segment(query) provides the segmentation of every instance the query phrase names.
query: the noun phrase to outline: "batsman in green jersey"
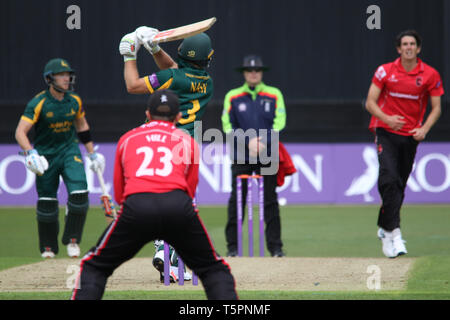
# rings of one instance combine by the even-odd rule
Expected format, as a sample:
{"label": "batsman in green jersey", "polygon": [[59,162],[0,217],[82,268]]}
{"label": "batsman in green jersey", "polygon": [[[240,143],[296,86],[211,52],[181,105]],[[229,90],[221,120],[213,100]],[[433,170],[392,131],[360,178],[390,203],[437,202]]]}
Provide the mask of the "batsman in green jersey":
{"label": "batsman in green jersey", "polygon": [[[214,88],[212,79],[206,70],[210,63],[214,52],[209,35],[202,33],[184,39],[178,48],[178,59],[174,60],[157,44],[152,43],[153,37],[158,33],[157,29],[143,26],[122,37],[119,48],[120,53],[124,58],[124,75],[127,91],[132,94],[151,94],[157,90],[169,89],[176,93],[179,99],[182,118],[177,122],[177,127],[186,131],[194,137],[195,122],[200,120],[205,111],[207,104],[211,100]],[[152,55],[154,60],[160,71],[151,74],[141,78],[138,71],[136,62],[138,50],[143,45]],[[156,252],[152,263],[159,271],[163,282],[163,264],[164,260],[163,247],[163,241],[155,241]],[[171,267],[171,281],[176,281],[178,273],[176,257],[174,258]],[[185,271],[184,280],[191,280],[192,276]]]}
{"label": "batsman in green jersey", "polygon": [[[194,121],[200,120],[205,111],[206,107],[212,96],[214,88],[212,79],[206,70],[210,63],[214,51],[211,45],[211,41],[208,35],[203,33],[184,39],[178,49],[178,58],[175,62],[159,45],[152,45],[151,40],[159,30],[147,27],[139,27],[135,32],[125,35],[122,39],[120,45],[120,52],[124,57],[124,75],[127,91],[133,94],[152,94],[155,90],[170,89],[176,93],[179,98],[182,117],[177,124],[178,128],[188,131],[190,135],[194,136]],[[145,46],[152,55],[160,70],[140,79],[136,63],[137,53],[141,45]]]}
{"label": "batsman in green jersey", "polygon": [[[59,224],[58,217],[59,209],[57,195],[61,176],[68,191],[68,196],[64,232],[62,238],[62,243],[67,246],[68,255],[75,258],[80,255],[79,245],[89,205],[87,180],[85,175],[83,158],[78,145],[81,141],[89,153],[90,167],[93,171],[104,170],[105,162],[103,155],[95,153],[90,133],[90,128],[87,122],[80,97],[72,91],[75,77],[74,71],[64,59],[57,58],[49,61],[44,68],[44,78],[49,88],[38,94],[28,103],[16,129],[15,137],[26,158],[25,164],[29,170],[36,174],[36,186],[38,195],[37,208],[37,220],[40,252],[43,258],[52,258],[59,252],[58,243]],[[28,135],[33,126],[35,130],[34,148],[31,144]]]}

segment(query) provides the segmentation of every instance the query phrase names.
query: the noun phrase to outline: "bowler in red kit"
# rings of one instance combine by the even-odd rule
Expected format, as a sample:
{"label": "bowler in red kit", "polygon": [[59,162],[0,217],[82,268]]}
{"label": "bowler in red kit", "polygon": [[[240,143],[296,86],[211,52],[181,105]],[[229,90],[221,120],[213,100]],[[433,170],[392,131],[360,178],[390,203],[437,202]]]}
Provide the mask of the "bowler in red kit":
{"label": "bowler in red kit", "polygon": [[[382,242],[382,250],[386,257],[393,258],[407,253],[400,229],[400,211],[404,198],[407,181],[412,169],[418,144],[422,141],[441,115],[441,97],[444,93],[441,77],[436,70],[417,57],[421,50],[421,38],[415,30],[407,30],[399,34],[396,39],[396,48],[400,57],[393,62],[381,65],[377,69],[373,77],[366,101],[366,108],[372,116],[369,127],[375,134],[378,153],[379,167],[378,188],[382,201],[378,218],[378,236]],[[429,100],[431,105],[431,110],[424,122],[424,117]]]}
{"label": "bowler in red kit", "polygon": [[199,155],[198,145],[192,137],[176,128],[175,124],[180,118],[178,97],[171,90],[158,90],[150,96],[146,112],[149,122],[126,133],[119,140],[116,151],[114,173],[114,188],[115,200],[122,208],[118,218],[111,223],[100,238],[96,246],[89,251],[81,261],[79,276],[71,299],[102,299],[107,279],[121,264],[134,257],[143,246],[156,239],[161,239],[171,244],[181,257],[187,266],[197,274],[201,281],[208,299],[220,299],[233,300],[238,298],[235,288],[235,281],[228,265],[222,258],[218,257],[205,228],[192,201],[198,183]]}

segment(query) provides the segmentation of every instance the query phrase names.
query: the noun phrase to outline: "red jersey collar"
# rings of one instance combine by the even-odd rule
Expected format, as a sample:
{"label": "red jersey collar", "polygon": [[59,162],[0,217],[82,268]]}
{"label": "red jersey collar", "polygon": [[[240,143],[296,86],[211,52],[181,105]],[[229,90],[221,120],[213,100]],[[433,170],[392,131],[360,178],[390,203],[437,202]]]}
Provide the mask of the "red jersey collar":
{"label": "red jersey collar", "polygon": [[404,73],[411,74],[416,74],[420,73],[424,71],[424,66],[422,60],[419,58],[417,58],[417,66],[412,70],[408,72],[406,71],[401,63],[401,59],[399,56],[394,62],[398,70]]}
{"label": "red jersey collar", "polygon": [[160,120],[152,120],[148,122],[143,124],[142,126],[144,127],[148,127],[161,126],[161,125],[169,127],[176,128],[175,124],[174,123],[170,121]]}

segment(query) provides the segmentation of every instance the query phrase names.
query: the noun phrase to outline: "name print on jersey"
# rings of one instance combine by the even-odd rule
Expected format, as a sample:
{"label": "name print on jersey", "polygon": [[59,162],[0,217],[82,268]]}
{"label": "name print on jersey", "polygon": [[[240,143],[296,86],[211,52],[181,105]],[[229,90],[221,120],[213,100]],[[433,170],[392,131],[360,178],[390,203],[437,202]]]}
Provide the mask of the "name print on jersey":
{"label": "name print on jersey", "polygon": [[72,126],[72,121],[67,121],[51,123],[48,127],[54,130],[52,131],[56,133],[61,132],[66,132],[70,130]]}
{"label": "name print on jersey", "polygon": [[166,141],[167,135],[156,134],[152,134],[150,135],[146,135],[146,140],[149,142],[161,142],[165,143]]}
{"label": "name print on jersey", "polygon": [[206,83],[198,82],[191,82],[191,84],[190,91],[194,93],[196,92],[201,93],[202,93],[206,94],[207,85]]}

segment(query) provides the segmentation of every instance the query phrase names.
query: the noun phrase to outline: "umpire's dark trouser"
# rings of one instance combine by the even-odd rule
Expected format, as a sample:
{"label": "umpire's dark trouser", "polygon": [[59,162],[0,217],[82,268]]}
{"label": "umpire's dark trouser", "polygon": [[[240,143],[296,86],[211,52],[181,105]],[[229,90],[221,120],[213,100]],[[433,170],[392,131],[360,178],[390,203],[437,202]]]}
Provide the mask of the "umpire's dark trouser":
{"label": "umpire's dark trouser", "polygon": [[378,226],[388,231],[391,231],[400,227],[400,211],[404,198],[405,190],[408,178],[411,172],[418,144],[419,143],[410,136],[403,136],[389,132],[381,128],[377,128],[376,133],[376,141],[378,149],[379,168],[378,189],[382,200],[382,204],[379,211],[378,222]]}
{"label": "umpire's dark trouser", "polygon": [[229,267],[223,259],[218,258],[203,224],[193,207],[192,200],[186,193],[180,190],[176,190],[166,193],[143,193],[130,195],[124,203],[123,213],[105,231],[97,243],[81,261],[80,270],[80,275],[72,295],[72,299],[102,299],[107,279],[117,267],[134,256],[147,243],[155,239],[162,239],[172,245],[188,267],[196,273],[202,282],[208,299],[237,299],[234,280]]}
{"label": "umpire's dark trouser", "polygon": [[[281,240],[281,223],[279,211],[278,199],[276,191],[277,183],[277,174],[273,175],[264,175],[264,218],[266,226],[265,233],[265,237],[268,249],[271,254],[278,250],[282,249],[283,244]],[[260,174],[260,170],[261,166],[256,164],[234,164],[231,166],[232,176],[232,189],[228,204],[228,219],[225,231],[228,251],[237,251],[237,201],[236,176],[243,174]],[[242,181],[242,207],[243,219],[245,215],[245,208],[247,193],[247,182],[244,178]],[[253,204],[256,203],[257,196],[253,196]]]}

